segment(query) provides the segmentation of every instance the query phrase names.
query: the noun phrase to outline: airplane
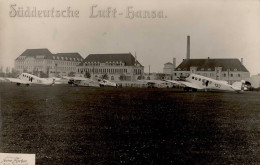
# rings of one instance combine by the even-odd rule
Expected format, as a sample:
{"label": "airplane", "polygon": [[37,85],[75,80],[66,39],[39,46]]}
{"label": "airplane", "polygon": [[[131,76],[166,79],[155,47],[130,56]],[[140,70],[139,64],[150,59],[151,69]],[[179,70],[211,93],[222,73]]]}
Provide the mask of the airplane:
{"label": "airplane", "polygon": [[20,74],[18,78],[5,78],[9,81],[17,84],[17,86],[21,86],[19,85],[24,84],[27,86],[31,85],[31,84],[48,85],[54,85],[55,83],[55,79],[43,78],[38,77],[34,75],[27,73],[23,73],[21,74]]}
{"label": "airplane", "polygon": [[207,89],[214,90],[230,91],[241,92],[244,90],[244,86],[245,82],[246,81],[242,80],[239,82],[235,82],[231,85],[228,84],[228,82],[220,80],[217,80],[199,75],[195,74],[190,74],[186,79],[185,77],[185,81],[165,80],[167,81],[183,87],[184,87],[184,91],[188,91],[193,90],[191,91],[203,90],[207,91]]}
{"label": "airplane", "polygon": [[65,76],[62,78],[69,79],[68,84],[72,84],[70,85],[75,86],[73,85],[78,86],[95,87],[118,87],[118,85],[116,83],[108,81],[109,80],[102,79],[98,79],[98,81],[92,80],[88,78],[80,77],[71,77]]}
{"label": "airplane", "polygon": [[145,83],[148,88],[172,88],[173,86],[171,82],[169,82],[161,80],[138,80],[140,81],[144,83]]}
{"label": "airplane", "polygon": [[105,79],[100,79],[98,80],[100,87],[118,87],[118,84],[107,80]]}
{"label": "airplane", "polygon": [[100,86],[98,82],[96,81],[94,81],[88,78],[80,77],[70,77],[64,76],[62,77],[69,80],[68,83],[69,84],[73,86],[78,86],[93,87],[98,87]]}

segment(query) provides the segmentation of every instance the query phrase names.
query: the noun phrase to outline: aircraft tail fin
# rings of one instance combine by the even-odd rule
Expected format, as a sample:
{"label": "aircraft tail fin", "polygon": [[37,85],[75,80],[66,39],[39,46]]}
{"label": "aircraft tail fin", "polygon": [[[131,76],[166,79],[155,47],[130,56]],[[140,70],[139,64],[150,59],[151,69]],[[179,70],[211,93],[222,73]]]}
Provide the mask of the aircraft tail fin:
{"label": "aircraft tail fin", "polygon": [[239,91],[243,91],[244,89],[245,82],[246,81],[242,80],[239,82],[235,82],[232,84],[232,88],[235,90]]}

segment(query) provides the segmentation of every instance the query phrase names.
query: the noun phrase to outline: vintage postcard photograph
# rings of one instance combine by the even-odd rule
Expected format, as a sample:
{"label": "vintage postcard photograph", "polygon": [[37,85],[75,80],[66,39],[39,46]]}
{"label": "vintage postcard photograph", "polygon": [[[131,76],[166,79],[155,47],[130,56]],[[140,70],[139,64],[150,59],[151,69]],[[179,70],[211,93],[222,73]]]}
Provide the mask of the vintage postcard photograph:
{"label": "vintage postcard photograph", "polygon": [[81,164],[260,164],[260,0],[214,0],[92,0],[0,0],[0,165],[21,165],[48,164],[52,165]]}

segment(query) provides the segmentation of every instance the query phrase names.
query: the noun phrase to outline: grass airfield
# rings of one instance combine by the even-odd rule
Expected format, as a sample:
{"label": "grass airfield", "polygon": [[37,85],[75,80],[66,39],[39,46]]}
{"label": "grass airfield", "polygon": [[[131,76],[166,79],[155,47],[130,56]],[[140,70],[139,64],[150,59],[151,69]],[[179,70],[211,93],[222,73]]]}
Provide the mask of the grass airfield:
{"label": "grass airfield", "polygon": [[245,92],[241,94],[229,92],[184,92],[179,89],[118,88],[95,88],[71,87],[67,85],[19,87],[10,83],[0,83],[0,125],[1,129],[0,136],[0,152],[9,153],[36,153],[36,164],[43,164],[260,164],[260,92]]}

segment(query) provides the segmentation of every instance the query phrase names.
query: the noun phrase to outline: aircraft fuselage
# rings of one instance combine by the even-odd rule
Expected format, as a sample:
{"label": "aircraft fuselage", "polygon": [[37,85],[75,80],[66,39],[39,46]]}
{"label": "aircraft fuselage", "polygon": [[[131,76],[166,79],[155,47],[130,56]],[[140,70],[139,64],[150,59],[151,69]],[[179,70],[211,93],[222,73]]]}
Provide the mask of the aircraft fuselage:
{"label": "aircraft fuselage", "polygon": [[190,76],[186,78],[187,81],[194,84],[198,85],[200,88],[205,89],[221,90],[228,91],[238,91],[238,89],[236,89],[231,85],[228,84],[228,82],[215,80],[210,78],[199,75],[193,74],[190,75]]}
{"label": "aircraft fuselage", "polygon": [[39,77],[26,73],[22,73],[19,77],[19,79],[23,81],[23,83],[24,81],[26,85],[33,84],[47,85],[51,85],[54,84],[54,80],[52,79],[39,78]]}

